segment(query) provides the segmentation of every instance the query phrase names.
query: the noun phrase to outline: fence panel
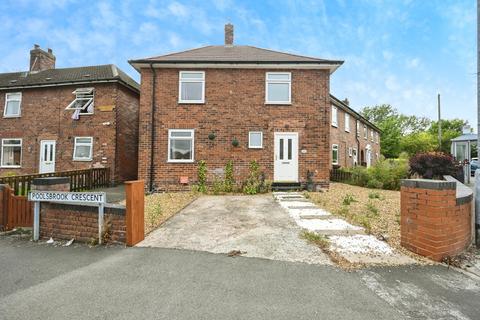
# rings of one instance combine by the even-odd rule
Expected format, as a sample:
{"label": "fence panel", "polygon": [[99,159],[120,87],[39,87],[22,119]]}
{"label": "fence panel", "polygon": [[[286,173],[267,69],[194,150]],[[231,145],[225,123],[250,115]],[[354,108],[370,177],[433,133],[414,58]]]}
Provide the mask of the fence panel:
{"label": "fence panel", "polygon": [[337,169],[332,169],[330,172],[330,180],[334,182],[347,182],[352,180],[352,173]]}
{"label": "fence panel", "polygon": [[93,169],[77,170],[40,174],[39,174],[5,177],[0,177],[0,184],[8,184],[14,191],[15,195],[21,195],[26,196],[31,188],[32,182],[35,178],[52,177],[70,177],[70,183],[71,191],[83,191],[98,188],[110,186],[110,168],[91,168]]}
{"label": "fence panel", "polygon": [[7,230],[19,227],[33,227],[33,203],[29,202],[27,196],[21,196],[15,195],[13,190],[7,186],[4,196],[4,202],[6,205],[6,228]]}

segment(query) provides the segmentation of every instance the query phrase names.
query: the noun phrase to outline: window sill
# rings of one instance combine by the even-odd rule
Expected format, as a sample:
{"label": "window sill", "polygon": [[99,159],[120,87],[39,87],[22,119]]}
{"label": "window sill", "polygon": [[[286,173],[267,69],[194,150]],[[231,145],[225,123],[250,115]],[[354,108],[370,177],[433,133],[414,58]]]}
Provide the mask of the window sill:
{"label": "window sill", "polygon": [[22,167],[20,166],[0,166],[0,168],[13,169],[17,168],[17,169]]}
{"label": "window sill", "polygon": [[10,116],[4,115],[3,118],[21,118],[21,115],[12,115]]}
{"label": "window sill", "polygon": [[332,123],[331,126],[337,128],[338,128],[338,125],[336,125]]}
{"label": "window sill", "polygon": [[73,159],[73,161],[80,162],[90,162],[94,160],[92,159]]}
{"label": "window sill", "polygon": [[180,160],[167,160],[167,163],[194,163],[194,160],[182,160],[184,161]]}
{"label": "window sill", "polygon": [[270,105],[283,106],[281,105],[286,106],[290,106],[293,104],[290,102],[270,102],[266,101],[265,104],[266,105]]}
{"label": "window sill", "polygon": [[178,101],[178,104],[186,105],[191,104],[205,104],[205,101]]}
{"label": "window sill", "polygon": [[251,146],[247,147],[250,149],[263,149],[263,146],[259,147]]}

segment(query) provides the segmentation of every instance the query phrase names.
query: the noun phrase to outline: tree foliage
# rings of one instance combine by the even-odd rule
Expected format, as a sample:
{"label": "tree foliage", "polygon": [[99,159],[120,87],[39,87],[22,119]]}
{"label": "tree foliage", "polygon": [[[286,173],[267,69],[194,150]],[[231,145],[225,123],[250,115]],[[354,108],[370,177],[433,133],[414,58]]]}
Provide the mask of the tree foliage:
{"label": "tree foliage", "polygon": [[381,146],[382,154],[387,158],[397,158],[401,152],[406,152],[411,156],[421,152],[440,151],[446,153],[450,153],[450,140],[462,134],[462,128],[468,123],[462,119],[442,120],[442,142],[440,148],[438,144],[438,121],[432,121],[425,117],[419,117],[412,115],[406,115],[399,113],[397,109],[387,104],[375,106],[363,108],[360,113],[367,119],[378,126],[382,130],[381,135]]}

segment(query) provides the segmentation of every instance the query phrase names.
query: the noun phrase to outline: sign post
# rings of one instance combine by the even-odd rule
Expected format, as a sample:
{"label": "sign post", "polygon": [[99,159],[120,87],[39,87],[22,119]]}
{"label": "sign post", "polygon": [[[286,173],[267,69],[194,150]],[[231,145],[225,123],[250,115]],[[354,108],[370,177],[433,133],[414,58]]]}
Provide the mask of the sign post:
{"label": "sign post", "polygon": [[44,202],[65,203],[81,205],[94,205],[98,206],[98,229],[99,243],[102,244],[102,238],[104,219],[104,206],[106,202],[106,196],[105,192],[72,192],[50,191],[30,191],[27,199],[34,202],[34,220],[33,241],[39,241],[40,221],[40,202]]}

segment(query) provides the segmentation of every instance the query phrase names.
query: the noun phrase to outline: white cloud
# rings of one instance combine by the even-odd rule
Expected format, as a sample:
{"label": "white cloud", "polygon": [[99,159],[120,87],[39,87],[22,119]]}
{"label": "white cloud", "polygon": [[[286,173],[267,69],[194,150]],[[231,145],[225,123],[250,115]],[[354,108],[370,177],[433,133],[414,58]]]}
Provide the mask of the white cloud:
{"label": "white cloud", "polygon": [[181,4],[177,2],[173,2],[167,6],[168,9],[171,14],[179,18],[185,18],[190,16],[190,10],[186,6]]}
{"label": "white cloud", "polygon": [[418,67],[420,64],[420,59],[418,58],[411,58],[413,59],[408,59],[406,62],[407,69],[408,68],[413,69]]}

